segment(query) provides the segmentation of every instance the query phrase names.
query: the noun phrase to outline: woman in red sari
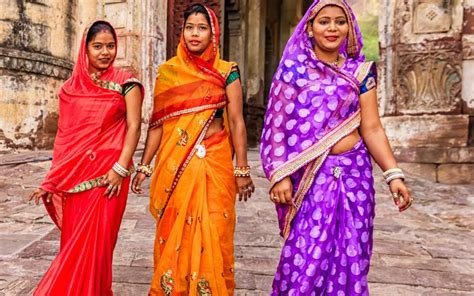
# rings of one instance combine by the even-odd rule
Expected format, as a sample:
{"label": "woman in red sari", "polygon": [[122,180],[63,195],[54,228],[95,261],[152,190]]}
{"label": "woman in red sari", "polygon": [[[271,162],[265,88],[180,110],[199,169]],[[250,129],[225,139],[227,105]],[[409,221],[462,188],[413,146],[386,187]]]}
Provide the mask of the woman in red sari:
{"label": "woman in red sari", "polygon": [[59,90],[59,116],[58,131],[55,139],[52,165],[40,188],[36,189],[30,196],[30,200],[35,199],[37,205],[41,198],[51,218],[61,230],[60,250],[33,295],[112,295],[112,257],[127,199],[130,179],[128,168],[132,167],[132,157],[140,136],[141,109],[143,89],[139,81],[128,72],[112,67],[117,51],[117,36],[112,26],[105,21],[96,21],[84,32],[77,62],[71,76]]}

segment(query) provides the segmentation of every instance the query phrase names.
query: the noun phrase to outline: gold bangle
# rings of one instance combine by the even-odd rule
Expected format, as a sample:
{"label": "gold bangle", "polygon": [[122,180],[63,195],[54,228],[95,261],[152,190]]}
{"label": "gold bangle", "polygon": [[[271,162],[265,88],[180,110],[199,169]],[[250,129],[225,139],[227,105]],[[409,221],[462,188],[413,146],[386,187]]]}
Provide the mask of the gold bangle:
{"label": "gold bangle", "polygon": [[237,166],[235,167],[234,168],[234,176],[237,177],[251,177],[250,166]]}
{"label": "gold bangle", "polygon": [[138,163],[136,171],[140,173],[146,174],[145,175],[146,177],[150,177],[152,175],[153,171],[151,165],[146,165],[142,163]]}

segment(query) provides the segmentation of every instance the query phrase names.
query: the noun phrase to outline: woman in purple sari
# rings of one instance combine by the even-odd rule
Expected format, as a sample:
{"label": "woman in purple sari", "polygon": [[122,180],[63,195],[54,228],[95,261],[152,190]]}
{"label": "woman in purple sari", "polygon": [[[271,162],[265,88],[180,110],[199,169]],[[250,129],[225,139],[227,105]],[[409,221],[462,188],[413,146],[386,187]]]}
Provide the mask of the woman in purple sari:
{"label": "woman in purple sari", "polygon": [[395,160],[378,115],[376,91],[376,70],[373,62],[366,62],[361,52],[362,38],[355,17],[345,0],[321,0],[314,2],[297,27],[287,44],[272,84],[261,142],[261,154],[264,170],[271,183],[270,199],[276,204],[281,234],[285,240],[273,285],[273,295],[368,295],[367,277],[372,249],[372,241],[375,201],[371,156],[382,169],[396,205],[400,211],[407,209],[413,200],[403,181],[404,177]]}

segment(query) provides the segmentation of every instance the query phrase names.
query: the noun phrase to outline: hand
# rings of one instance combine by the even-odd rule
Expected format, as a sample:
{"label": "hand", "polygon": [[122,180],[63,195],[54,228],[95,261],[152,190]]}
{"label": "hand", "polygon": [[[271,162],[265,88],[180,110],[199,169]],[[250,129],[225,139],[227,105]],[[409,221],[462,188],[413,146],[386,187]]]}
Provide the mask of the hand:
{"label": "hand", "polygon": [[250,198],[252,193],[255,191],[255,187],[251,178],[252,177],[236,177],[236,185],[238,189],[239,198],[239,202],[240,201],[244,200],[245,202]]}
{"label": "hand", "polygon": [[278,203],[285,204],[291,204],[292,202],[292,196],[293,188],[292,183],[290,177],[286,177],[279,182],[275,184],[272,188],[270,192],[270,200],[276,204]]}
{"label": "hand", "polygon": [[132,192],[136,193],[137,194],[143,194],[144,192],[142,188],[141,189],[141,185],[146,178],[146,176],[144,173],[140,172],[139,172],[137,173],[136,173],[132,181],[132,184],[131,188]]}
{"label": "hand", "polygon": [[107,186],[107,188],[105,191],[103,195],[108,197],[109,199],[113,197],[114,195],[119,196],[121,189],[123,178],[113,170],[112,169],[100,178],[103,178],[100,182],[101,187],[102,186]]}
{"label": "hand", "polygon": [[413,199],[408,189],[404,183],[402,179],[395,179],[391,181],[389,185],[395,205],[399,208],[399,212],[403,212],[404,211],[410,207],[413,201]]}
{"label": "hand", "polygon": [[37,188],[29,195],[28,200],[29,201],[31,201],[34,197],[35,199],[35,204],[38,205],[39,205],[39,200],[45,197],[46,197],[46,203],[51,203],[52,199],[52,194],[46,191],[41,188]]}

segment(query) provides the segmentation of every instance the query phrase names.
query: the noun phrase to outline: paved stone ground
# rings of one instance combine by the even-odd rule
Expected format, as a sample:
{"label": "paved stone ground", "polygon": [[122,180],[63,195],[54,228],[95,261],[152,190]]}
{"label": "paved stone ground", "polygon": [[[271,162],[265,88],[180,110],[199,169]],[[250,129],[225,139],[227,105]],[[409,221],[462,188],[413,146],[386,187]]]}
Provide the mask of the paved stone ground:
{"label": "paved stone ground", "polygon": [[[411,210],[403,214],[398,214],[390,199],[379,172],[377,172],[377,211],[374,254],[369,278],[372,295],[474,295],[474,190],[474,186],[447,186],[412,178],[407,179],[417,202]],[[57,252],[59,234],[42,208],[25,203],[24,197],[39,184],[50,162],[46,160],[49,153],[23,153],[21,154],[0,156],[0,295],[29,295],[44,273]],[[279,255],[282,242],[277,233],[277,225],[273,206],[266,197],[268,184],[262,174],[256,151],[251,151],[249,155],[254,171],[257,193],[250,202],[237,204],[238,218],[237,229],[235,234],[237,295],[268,295]],[[146,295],[152,272],[152,254],[154,234],[154,222],[147,210],[148,196],[130,194],[114,257],[114,290],[117,295]],[[24,160],[23,164],[7,164]]]}

